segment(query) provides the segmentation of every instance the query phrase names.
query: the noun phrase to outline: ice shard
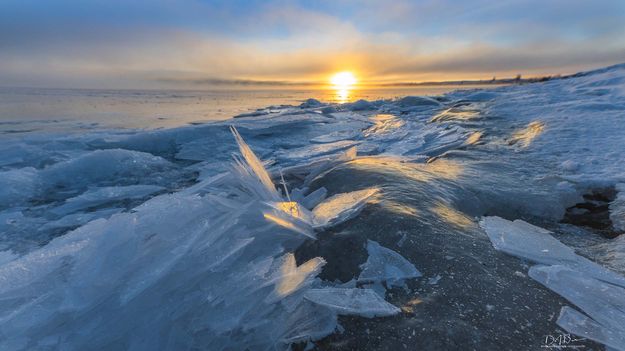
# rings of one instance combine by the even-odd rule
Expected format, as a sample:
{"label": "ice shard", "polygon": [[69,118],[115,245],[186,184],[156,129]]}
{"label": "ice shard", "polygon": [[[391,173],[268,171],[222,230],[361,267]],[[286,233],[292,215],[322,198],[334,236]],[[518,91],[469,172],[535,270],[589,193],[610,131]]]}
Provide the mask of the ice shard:
{"label": "ice shard", "polygon": [[563,308],[558,323],[561,327],[574,334],[584,336],[621,350],[625,350],[625,289],[593,278],[586,274],[561,265],[545,266],[540,265],[530,268],[529,276],[560,295],[582,310],[588,317],[570,309]]}
{"label": "ice shard", "polygon": [[312,210],[313,218],[313,226],[319,229],[333,226],[348,220],[356,216],[366,204],[370,200],[380,191],[376,188],[369,188],[367,189],[334,195],[318,205]]}
{"label": "ice shard", "polygon": [[248,190],[253,191],[263,199],[276,201],[280,201],[281,197],[263,164],[257,157],[238,132],[235,127],[231,127],[231,131],[237,143],[242,156],[243,156],[243,160],[239,160],[235,158],[236,164],[235,168],[238,172],[241,178],[241,181],[247,186]]}
{"label": "ice shard", "polygon": [[381,246],[375,241],[368,240],[367,246],[368,258],[366,262],[361,267],[362,270],[358,278],[358,282],[369,282],[374,283],[387,282],[388,286],[400,285],[404,279],[420,277],[421,273],[416,268],[413,264],[409,262],[397,252]]}
{"label": "ice shard", "polygon": [[583,272],[597,279],[625,287],[625,277],[620,275],[585,258],[576,254],[573,250],[553,237],[548,230],[533,225],[521,220],[509,221],[499,217],[483,217],[479,225],[485,230],[495,249],[499,250],[518,257],[546,265],[564,265]]}
{"label": "ice shard", "polygon": [[370,317],[388,316],[396,314],[400,312],[399,308],[387,302],[373,290],[369,289],[335,288],[321,288],[317,289],[311,289],[306,292],[304,296],[306,299],[317,304],[330,308],[339,314],[354,315],[359,315],[365,317]]}

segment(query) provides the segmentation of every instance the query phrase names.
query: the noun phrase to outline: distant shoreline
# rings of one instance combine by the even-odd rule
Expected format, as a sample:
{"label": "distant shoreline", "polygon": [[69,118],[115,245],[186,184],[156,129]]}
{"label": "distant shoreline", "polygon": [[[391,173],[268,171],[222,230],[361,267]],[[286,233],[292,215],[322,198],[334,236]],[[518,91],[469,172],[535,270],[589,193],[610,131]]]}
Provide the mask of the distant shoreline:
{"label": "distant shoreline", "polygon": [[[219,83],[213,86],[204,86],[197,84],[193,87],[170,87],[130,88],[92,87],[54,87],[44,86],[40,87],[26,86],[8,86],[0,85],[0,90],[15,89],[71,90],[114,91],[209,91],[232,90],[268,90],[291,89],[307,89],[314,90],[337,89],[325,83],[317,82],[289,82],[273,81],[269,82],[246,80],[232,80],[237,83],[232,85],[227,84],[228,80],[218,80],[204,79],[196,82],[219,81]],[[355,84],[352,89],[368,89],[402,87],[439,86],[484,86],[507,85],[534,83],[560,79],[566,79],[583,76],[595,72],[604,71],[625,65],[625,63],[621,63],[606,67],[564,75],[559,74],[525,78],[520,74],[515,78],[487,79],[414,82],[372,83]]]}
{"label": "distant shoreline", "polygon": [[486,80],[468,80],[446,81],[414,82],[404,82],[380,84],[378,86],[393,87],[430,86],[443,86],[466,85],[502,85],[519,84],[543,82],[552,80],[563,79],[568,79],[605,71],[619,67],[625,66],[625,63],[621,63],[606,67],[564,75],[559,74],[528,78],[523,78],[520,74],[513,78],[492,79]]}
{"label": "distant shoreline", "polygon": [[484,80],[469,80],[447,81],[414,82],[405,82],[381,84],[378,86],[389,87],[400,87],[423,86],[444,86],[467,85],[505,85],[518,84],[542,82],[551,80],[568,78],[574,75],[567,76],[555,75],[553,76],[545,76],[529,78],[508,78]]}

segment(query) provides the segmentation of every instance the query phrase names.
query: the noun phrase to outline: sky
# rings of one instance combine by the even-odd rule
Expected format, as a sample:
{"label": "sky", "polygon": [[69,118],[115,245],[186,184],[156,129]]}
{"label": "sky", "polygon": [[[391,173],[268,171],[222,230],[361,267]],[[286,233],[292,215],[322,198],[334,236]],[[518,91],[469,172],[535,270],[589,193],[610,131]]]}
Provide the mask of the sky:
{"label": "sky", "polygon": [[84,88],[197,88],[263,86],[269,87],[327,83],[332,72],[353,71],[361,84],[379,84],[501,77],[564,74],[625,62],[625,0],[486,0],[482,1],[434,0],[353,1],[345,0],[296,1],[116,0],[0,0],[0,86]]}

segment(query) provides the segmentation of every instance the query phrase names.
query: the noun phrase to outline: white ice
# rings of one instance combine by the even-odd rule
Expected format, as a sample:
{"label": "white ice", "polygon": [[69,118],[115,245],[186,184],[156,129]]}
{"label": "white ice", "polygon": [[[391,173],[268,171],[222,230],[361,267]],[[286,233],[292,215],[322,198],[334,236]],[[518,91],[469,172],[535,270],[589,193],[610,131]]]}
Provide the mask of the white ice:
{"label": "white ice", "polygon": [[559,326],[573,334],[599,342],[606,345],[606,350],[625,350],[625,335],[622,330],[609,329],[583,314],[574,309],[567,306],[564,306],[561,310],[557,323]]}
{"label": "white ice", "polygon": [[528,271],[531,277],[560,295],[579,308],[590,318],[584,316],[566,307],[563,308],[557,324],[570,332],[605,344],[620,350],[625,350],[625,289],[593,278],[585,273],[573,270],[567,267],[559,265],[551,266],[534,266]]}
{"label": "white ice", "polygon": [[[348,169],[366,155],[383,155],[407,164],[434,161],[427,166],[445,168],[445,187],[433,185],[431,196],[457,197],[454,188],[473,189],[469,198],[453,198],[465,206],[489,212],[522,210],[547,219],[557,219],[589,189],[615,187],[617,199],[609,207],[614,228],[622,231],[625,155],[622,151],[625,102],[625,64],[570,78],[480,91],[456,91],[437,98],[408,97],[392,100],[320,105],[312,100],[301,106],[269,107],[229,121],[157,130],[96,130],[73,134],[34,133],[3,139],[0,150],[0,347],[12,350],[53,349],[186,349],[207,345],[216,350],[249,349],[288,349],[289,343],[321,338],[337,328],[337,313],[388,315],[399,311],[373,290],[351,290],[319,279],[323,256],[294,265],[291,250],[332,226],[355,218],[366,204],[386,195],[372,187],[336,195],[332,186],[318,187],[325,175],[343,166]],[[570,295],[570,287],[585,281],[614,292],[623,287],[623,277],[583,258],[545,231],[524,222],[485,218],[482,222],[496,248],[545,265],[562,265],[582,275],[551,272],[553,288]],[[612,347],[622,349],[622,334],[615,335],[613,321],[621,322],[621,316],[602,312],[600,290],[584,290],[597,301],[580,300],[571,294],[572,303],[593,316],[586,318],[565,308],[558,323],[572,333],[584,333]],[[614,267],[625,267],[625,240],[622,236],[612,241],[598,240],[596,255]],[[384,278],[415,274],[401,259],[390,271],[375,268]],[[109,196],[100,189],[132,189],[145,185],[158,192]],[[421,179],[408,168],[387,169],[395,175]],[[388,253],[381,248],[362,269],[370,273],[376,258]],[[299,190],[276,185],[280,172]],[[228,126],[235,125],[250,145],[236,131],[234,144]],[[455,155],[455,168],[439,161]],[[238,146],[240,155],[233,164],[227,161]],[[508,181],[501,174],[514,170]]]}
{"label": "white ice", "polygon": [[315,207],[312,211],[313,218],[312,220],[314,228],[324,228],[336,225],[355,217],[364,207],[379,191],[376,187],[352,192],[337,194],[327,199]]}
{"label": "white ice", "polygon": [[308,300],[317,304],[328,307],[334,310],[339,314],[351,315],[355,314],[367,317],[388,316],[396,314],[400,312],[399,308],[387,302],[373,290],[369,289],[333,288],[325,288],[321,289],[311,289],[305,293],[304,297]]}
{"label": "white ice", "polygon": [[570,332],[605,344],[620,350],[625,350],[624,340],[621,336],[625,331],[625,277],[624,277],[577,254],[570,248],[551,236],[549,231],[520,220],[510,221],[497,217],[484,217],[480,222],[480,226],[485,230],[495,249],[541,264],[530,268],[528,275],[563,297],[586,313],[590,318],[586,317],[564,306],[557,324]]}
{"label": "white ice", "polygon": [[597,279],[625,287],[625,277],[618,274],[576,254],[573,250],[553,237],[549,231],[521,220],[509,221],[499,217],[483,217],[479,225],[485,230],[495,249],[505,252],[512,255],[538,263],[552,265],[564,265],[583,272]]}
{"label": "white ice", "polygon": [[112,202],[133,199],[140,199],[165,189],[161,186],[149,185],[130,185],[119,187],[101,187],[91,189],[78,196],[67,199],[64,204],[55,208],[51,209],[51,212],[59,215],[63,215],[86,209],[92,207]]}
{"label": "white ice", "polygon": [[367,245],[368,258],[366,262],[360,266],[362,270],[358,278],[359,282],[379,283],[386,282],[389,286],[398,285],[402,285],[405,279],[420,277],[421,274],[412,263],[408,262],[406,259],[396,252],[387,248],[383,247],[378,243],[374,241],[368,240]]}

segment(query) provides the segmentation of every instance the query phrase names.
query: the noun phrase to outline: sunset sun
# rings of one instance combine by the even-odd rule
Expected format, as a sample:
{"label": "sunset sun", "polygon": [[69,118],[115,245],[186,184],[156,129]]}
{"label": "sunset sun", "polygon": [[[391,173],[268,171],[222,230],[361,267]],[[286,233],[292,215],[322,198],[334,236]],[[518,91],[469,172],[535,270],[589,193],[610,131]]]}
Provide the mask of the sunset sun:
{"label": "sunset sun", "polygon": [[353,73],[348,71],[342,71],[344,72],[340,72],[333,75],[330,81],[332,85],[333,85],[340,88],[344,88],[349,87],[357,83],[357,80]]}

